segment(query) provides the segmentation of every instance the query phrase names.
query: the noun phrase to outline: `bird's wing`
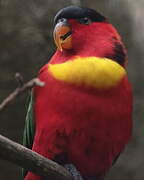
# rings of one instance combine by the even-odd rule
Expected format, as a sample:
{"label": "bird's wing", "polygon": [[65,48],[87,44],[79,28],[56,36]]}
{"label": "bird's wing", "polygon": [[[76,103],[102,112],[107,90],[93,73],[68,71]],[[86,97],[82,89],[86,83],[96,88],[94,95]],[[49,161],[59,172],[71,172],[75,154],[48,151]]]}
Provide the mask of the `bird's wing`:
{"label": "bird's wing", "polygon": [[[34,98],[32,93],[31,92],[29,103],[27,112],[26,117],[24,132],[23,139],[23,145],[28,148],[31,149],[32,149],[34,137],[35,131],[35,125],[34,121],[33,108]],[[23,169],[22,172],[22,174],[23,178],[24,178],[27,172],[27,171]]]}
{"label": "bird's wing", "polygon": [[26,117],[24,132],[23,141],[23,145],[30,149],[32,149],[33,142],[35,131],[35,127],[33,113],[33,105],[34,99],[32,94],[31,92],[29,103],[27,112]]}

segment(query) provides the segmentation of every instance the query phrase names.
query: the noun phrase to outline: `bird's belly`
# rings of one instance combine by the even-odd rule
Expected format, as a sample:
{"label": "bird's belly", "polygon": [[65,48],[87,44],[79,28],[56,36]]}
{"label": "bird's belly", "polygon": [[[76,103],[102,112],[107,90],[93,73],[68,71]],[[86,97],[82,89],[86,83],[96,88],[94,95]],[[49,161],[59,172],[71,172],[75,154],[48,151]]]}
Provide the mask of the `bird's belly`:
{"label": "bird's belly", "polygon": [[59,154],[65,153],[67,156],[67,160],[75,164],[82,174],[87,176],[105,172],[111,165],[116,156],[120,153],[128,141],[131,134],[131,102],[127,100],[129,98],[127,93],[126,95],[123,90],[118,89],[114,89],[113,92],[109,91],[105,92],[99,92],[93,89],[92,90],[75,87],[58,82],[50,78],[44,89],[37,87],[35,90],[35,97],[36,95],[35,103],[36,133],[33,148],[34,150],[47,157],[53,159]]}

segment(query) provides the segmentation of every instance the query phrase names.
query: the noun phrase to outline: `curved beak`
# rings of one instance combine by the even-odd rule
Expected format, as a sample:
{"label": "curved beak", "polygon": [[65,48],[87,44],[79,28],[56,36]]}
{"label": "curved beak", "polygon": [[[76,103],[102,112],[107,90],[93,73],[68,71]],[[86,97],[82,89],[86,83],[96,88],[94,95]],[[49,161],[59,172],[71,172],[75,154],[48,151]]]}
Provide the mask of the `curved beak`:
{"label": "curved beak", "polygon": [[53,34],[55,43],[57,47],[60,51],[63,51],[63,49],[72,49],[72,38],[71,34],[72,34],[70,25],[67,21],[66,19],[62,19],[63,21],[58,22],[55,27],[54,30]]}

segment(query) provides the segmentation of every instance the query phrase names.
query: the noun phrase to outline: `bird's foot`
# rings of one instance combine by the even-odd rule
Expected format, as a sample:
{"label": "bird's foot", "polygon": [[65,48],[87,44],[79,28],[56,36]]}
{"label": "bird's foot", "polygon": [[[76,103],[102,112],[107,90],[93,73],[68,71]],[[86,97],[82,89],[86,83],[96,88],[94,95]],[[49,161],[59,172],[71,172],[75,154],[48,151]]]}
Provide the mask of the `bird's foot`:
{"label": "bird's foot", "polygon": [[64,166],[69,172],[72,176],[73,178],[73,180],[84,180],[81,175],[80,173],[73,164],[65,164]]}

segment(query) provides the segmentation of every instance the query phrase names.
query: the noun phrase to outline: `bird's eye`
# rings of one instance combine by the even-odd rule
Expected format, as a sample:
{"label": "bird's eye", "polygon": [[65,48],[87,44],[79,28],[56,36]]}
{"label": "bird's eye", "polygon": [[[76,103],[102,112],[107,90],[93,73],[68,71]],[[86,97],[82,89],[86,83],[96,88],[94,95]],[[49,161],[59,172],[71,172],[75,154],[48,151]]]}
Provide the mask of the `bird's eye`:
{"label": "bird's eye", "polygon": [[92,22],[91,19],[90,19],[86,17],[78,19],[78,21],[79,23],[88,25]]}
{"label": "bird's eye", "polygon": [[65,23],[63,22],[66,22],[66,19],[64,18],[62,18],[58,20],[57,23],[61,22]]}

